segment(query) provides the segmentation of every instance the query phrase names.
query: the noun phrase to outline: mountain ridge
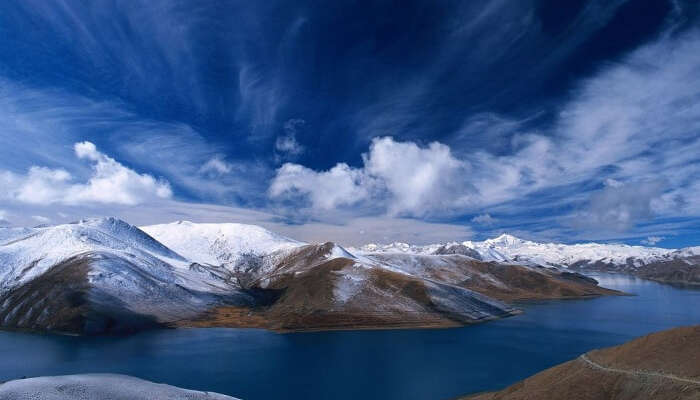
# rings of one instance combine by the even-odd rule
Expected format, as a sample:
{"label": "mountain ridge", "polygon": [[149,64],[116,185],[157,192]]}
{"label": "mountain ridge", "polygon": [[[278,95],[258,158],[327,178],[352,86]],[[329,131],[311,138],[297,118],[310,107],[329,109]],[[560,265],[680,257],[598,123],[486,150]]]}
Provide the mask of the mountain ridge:
{"label": "mountain ridge", "polygon": [[401,255],[356,253],[334,243],[308,244],[290,239],[256,226],[237,224],[198,224],[182,222],[137,228],[117,218],[82,219],[74,223],[5,232],[0,243],[0,327],[80,333],[127,332],[147,327],[198,326],[261,327],[282,331],[297,330],[386,328],[391,327],[445,327],[481,322],[518,313],[507,301],[522,299],[578,298],[619,293],[598,287],[596,280],[551,268],[529,267],[481,261],[458,249],[446,248],[433,255]]}

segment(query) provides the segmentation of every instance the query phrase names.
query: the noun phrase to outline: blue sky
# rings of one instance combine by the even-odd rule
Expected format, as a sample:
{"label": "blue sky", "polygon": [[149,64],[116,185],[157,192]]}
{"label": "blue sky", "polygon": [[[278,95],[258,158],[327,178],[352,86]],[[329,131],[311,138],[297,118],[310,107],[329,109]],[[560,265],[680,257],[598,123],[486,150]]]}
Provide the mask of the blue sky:
{"label": "blue sky", "polygon": [[0,3],[0,224],[16,226],[63,222],[86,216],[115,215],[137,224],[184,220],[253,222],[304,240],[334,240],[349,244],[400,240],[418,243],[488,237],[506,232],[529,239],[573,242],[592,240],[675,247],[700,245],[700,7],[695,1],[669,0],[421,2],[192,1],[28,1]]}

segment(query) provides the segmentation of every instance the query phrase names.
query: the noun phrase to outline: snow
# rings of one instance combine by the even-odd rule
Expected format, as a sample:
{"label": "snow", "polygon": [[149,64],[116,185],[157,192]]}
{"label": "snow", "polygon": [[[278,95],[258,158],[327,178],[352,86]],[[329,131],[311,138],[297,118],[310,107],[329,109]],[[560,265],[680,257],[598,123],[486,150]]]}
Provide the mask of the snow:
{"label": "snow", "polygon": [[149,265],[164,264],[187,267],[186,260],[136,228],[122,221],[112,218],[101,218],[97,219],[82,220],[75,223],[37,228],[0,246],[0,290],[21,284],[44,273],[49,268],[72,257],[90,252],[109,253],[137,261],[144,261]]}
{"label": "snow", "polygon": [[356,257],[347,250],[344,248],[336,244],[335,243],[329,254],[328,258],[331,259],[340,258],[344,258],[355,259]]}
{"label": "snow", "polygon": [[[33,229],[26,235],[0,245],[0,293],[23,284],[43,274],[55,265],[74,257],[89,258],[91,265],[87,280],[118,298],[123,298],[134,307],[138,306],[138,299],[143,300],[152,297],[151,302],[162,302],[160,298],[176,295],[183,287],[199,293],[224,293],[231,290],[230,285],[205,271],[199,272],[189,268],[191,262],[160,243],[139,229],[123,221],[113,218],[96,218],[72,223]],[[201,300],[192,296],[186,300],[195,305]]]}
{"label": "snow", "polygon": [[[609,244],[589,243],[569,245],[554,243],[541,243],[524,240],[508,234],[504,234],[498,237],[480,242],[476,241],[465,241],[461,244],[478,252],[484,261],[510,262],[527,265],[545,265],[566,266],[581,262],[594,262],[598,261],[615,264],[626,264],[629,258],[633,259],[636,265],[677,257],[700,254],[700,247],[689,248],[679,250],[619,244]],[[416,246],[405,243],[393,243],[386,245],[370,244],[351,250],[359,255],[377,253],[399,253],[419,255],[426,255],[433,254],[443,244],[435,244],[423,246]],[[446,246],[460,243],[447,243]]]}
{"label": "snow", "polygon": [[162,399],[219,400],[235,400],[235,398],[212,392],[202,392],[183,389],[173,386],[155,383],[129,376],[113,374],[84,374],[80,375],[73,375],[31,378],[10,381],[0,385],[0,398],[8,400],[89,400],[97,399],[104,400],[117,400],[126,399],[139,400]]}
{"label": "snow", "polygon": [[277,234],[258,226],[233,223],[194,223],[187,221],[179,221],[173,223],[140,227],[141,229],[165,245],[192,261],[202,264],[215,265],[232,264],[242,255],[266,255],[276,251],[290,249],[306,244]]}
{"label": "snow", "polygon": [[335,300],[340,303],[345,303],[351,299],[361,291],[366,285],[367,275],[365,266],[359,264],[355,264],[348,268],[345,268],[341,271],[334,271],[338,275],[333,290],[333,295]]}
{"label": "snow", "polygon": [[700,246],[696,246],[694,247],[689,247],[678,250],[678,255],[683,257],[700,256]]}
{"label": "snow", "polygon": [[30,228],[20,228],[0,227],[0,245],[7,243],[20,238],[25,237],[31,234],[34,230]]}

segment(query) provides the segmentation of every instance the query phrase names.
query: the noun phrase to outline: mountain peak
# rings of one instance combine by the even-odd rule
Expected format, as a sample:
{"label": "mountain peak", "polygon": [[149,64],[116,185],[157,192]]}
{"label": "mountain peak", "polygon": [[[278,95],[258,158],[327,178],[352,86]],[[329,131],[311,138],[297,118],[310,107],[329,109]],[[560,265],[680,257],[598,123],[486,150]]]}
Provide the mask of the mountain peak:
{"label": "mountain peak", "polygon": [[493,243],[497,243],[506,245],[510,245],[522,243],[525,241],[510,234],[504,233],[499,236],[495,238],[486,240],[486,242]]}

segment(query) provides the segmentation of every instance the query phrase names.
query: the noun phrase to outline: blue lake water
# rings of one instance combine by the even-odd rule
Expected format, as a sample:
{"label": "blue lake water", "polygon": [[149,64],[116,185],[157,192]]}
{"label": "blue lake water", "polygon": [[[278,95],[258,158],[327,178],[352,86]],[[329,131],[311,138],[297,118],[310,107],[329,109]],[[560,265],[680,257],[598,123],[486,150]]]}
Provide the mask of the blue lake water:
{"label": "blue lake water", "polygon": [[624,276],[598,275],[601,285],[637,294],[629,297],[607,297],[585,300],[556,301],[524,305],[525,314],[470,327],[439,330],[402,330],[277,334],[259,330],[225,329],[189,329],[148,332],[127,337],[88,338],[8,332],[0,332],[0,380],[29,376],[100,372],[122,373],[188,388],[221,392],[249,400],[270,399],[447,399],[474,392],[500,388],[594,348],[615,345],[641,335],[673,327],[700,323],[700,290],[682,289]]}

